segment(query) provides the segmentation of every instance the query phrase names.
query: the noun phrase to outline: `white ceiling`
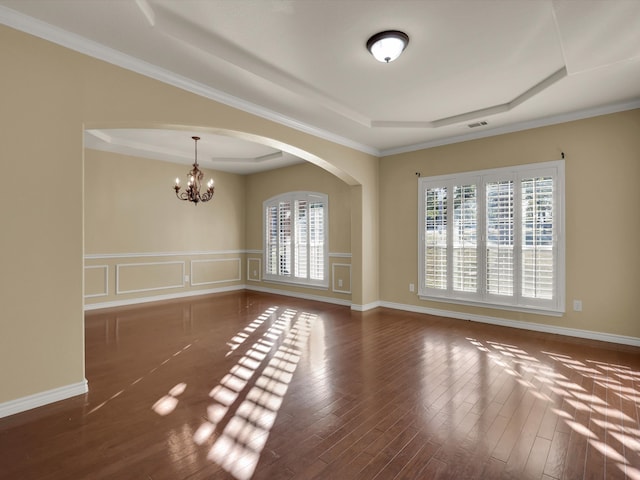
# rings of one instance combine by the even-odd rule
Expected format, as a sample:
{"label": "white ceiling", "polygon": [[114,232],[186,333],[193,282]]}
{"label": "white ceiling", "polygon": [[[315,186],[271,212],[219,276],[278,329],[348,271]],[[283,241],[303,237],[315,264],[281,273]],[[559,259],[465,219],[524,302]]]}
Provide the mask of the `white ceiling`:
{"label": "white ceiling", "polygon": [[[264,117],[375,155],[385,155],[621,110],[640,107],[640,0],[199,0],[83,0],[0,0],[0,22]],[[190,133],[138,131],[100,131],[86,137],[93,148],[138,150],[138,154],[187,163],[194,151]],[[210,168],[237,168],[239,173],[278,166],[296,159],[269,148],[202,134],[202,157],[217,164]],[[389,64],[377,63],[364,47],[370,35],[388,29],[403,30],[411,39],[401,58]],[[472,129],[467,125],[484,120],[488,124]]]}
{"label": "white ceiling", "polygon": [[183,130],[151,129],[106,129],[96,130],[85,130],[84,143],[87,148],[189,165],[194,163],[195,147],[193,136],[198,136],[197,155],[199,165],[203,167],[238,174],[250,174],[302,163],[301,159],[293,155],[271,147],[239,138],[205,132],[190,132]]}

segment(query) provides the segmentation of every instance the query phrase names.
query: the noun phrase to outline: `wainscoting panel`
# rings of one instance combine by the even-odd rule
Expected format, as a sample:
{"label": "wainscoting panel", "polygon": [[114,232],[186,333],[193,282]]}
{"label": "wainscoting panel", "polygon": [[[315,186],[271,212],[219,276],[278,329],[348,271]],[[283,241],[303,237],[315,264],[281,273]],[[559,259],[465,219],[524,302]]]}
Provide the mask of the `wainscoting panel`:
{"label": "wainscoting panel", "polygon": [[314,299],[351,306],[352,277],[350,253],[329,252],[329,286],[322,289],[264,281],[262,250],[221,250],[217,251],[152,252],[85,254],[85,310],[91,310],[232,291],[246,288]]}
{"label": "wainscoting panel", "polygon": [[152,252],[85,254],[85,310],[89,310],[201,295],[238,290],[243,288],[246,280],[244,266],[246,259],[244,249],[243,250],[193,251]]}
{"label": "wainscoting panel", "polygon": [[241,280],[241,258],[226,258],[224,259],[213,259],[191,260],[191,286],[197,286],[237,281]]}
{"label": "wainscoting panel", "polygon": [[247,258],[247,280],[252,281],[261,282],[261,258]]}
{"label": "wainscoting panel", "polygon": [[116,264],[116,294],[146,292],[164,289],[184,287],[185,262],[181,261],[169,261],[167,262],[156,262],[142,263]]}
{"label": "wainscoting panel", "polygon": [[351,264],[343,263],[332,263],[332,291],[339,293],[351,294]]}
{"label": "wainscoting panel", "polygon": [[108,296],[109,292],[108,286],[109,284],[109,274],[108,276],[109,269],[108,265],[93,265],[84,267],[85,288],[85,298],[90,298]]}

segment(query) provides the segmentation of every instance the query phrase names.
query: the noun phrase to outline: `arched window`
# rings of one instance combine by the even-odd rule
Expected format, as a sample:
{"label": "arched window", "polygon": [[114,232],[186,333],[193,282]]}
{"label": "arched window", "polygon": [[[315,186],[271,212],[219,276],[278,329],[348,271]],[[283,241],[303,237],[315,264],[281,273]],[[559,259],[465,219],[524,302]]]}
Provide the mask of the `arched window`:
{"label": "arched window", "polygon": [[264,280],[301,284],[328,288],[328,198],[326,194],[310,192],[290,192],[266,200],[263,205],[265,223],[264,228]]}

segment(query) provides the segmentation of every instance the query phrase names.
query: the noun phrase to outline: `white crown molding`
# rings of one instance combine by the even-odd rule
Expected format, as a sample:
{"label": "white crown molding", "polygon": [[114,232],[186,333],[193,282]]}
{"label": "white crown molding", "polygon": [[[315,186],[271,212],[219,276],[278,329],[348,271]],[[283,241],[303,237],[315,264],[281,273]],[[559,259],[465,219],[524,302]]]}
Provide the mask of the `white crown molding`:
{"label": "white crown molding", "polygon": [[509,111],[533,97],[567,76],[567,70],[564,66],[558,70],[506,103],[485,107],[477,110],[465,112],[451,116],[431,121],[393,121],[375,120],[371,121],[371,127],[402,128],[439,128],[479,119],[485,117]]}
{"label": "white crown molding", "polygon": [[157,155],[166,155],[180,158],[184,160],[193,161],[193,157],[190,155],[185,155],[184,150],[178,149],[172,149],[145,142],[137,142],[119,137],[115,138],[101,130],[95,129],[86,129],[85,132],[90,135],[98,139],[107,145],[104,149],[108,151],[114,151],[118,154],[118,150],[123,148],[135,150]]}
{"label": "white crown molding", "polygon": [[154,27],[156,23],[156,16],[154,11],[150,4],[145,0],[135,0],[135,2],[142,13],[145,17],[150,27]]}
{"label": "white crown molding", "polygon": [[526,130],[574,121],[640,108],[640,100],[633,100],[633,101],[609,105],[558,115],[546,117],[530,121],[516,123],[502,127],[484,130],[462,135],[435,140],[417,144],[384,150],[380,151],[380,157],[384,157],[403,153],[407,153],[436,147],[464,142],[477,139],[495,136]]}
{"label": "white crown molding", "polygon": [[379,150],[302,122],[273,111],[267,108],[244,100],[151,64],[98,43],[10,9],[0,5],[0,23],[23,32],[30,34],[72,50],[123,68],[234,108],[303,132],[378,157]]}
{"label": "white crown molding", "polygon": [[88,392],[88,383],[86,379],[77,383],[64,386],[41,392],[5,402],[0,404],[0,418],[6,417],[52,403],[70,398],[75,396],[84,394]]}
{"label": "white crown molding", "polygon": [[174,13],[159,6],[157,11],[155,28],[163,34],[184,43],[208,56],[214,57],[230,64],[252,76],[256,76],[272,84],[277,85],[304,98],[312,100],[318,105],[362,126],[371,127],[371,121],[367,116],[349,107],[345,103],[333,98],[310,83],[303,81],[298,77],[282,70],[276,64],[265,61],[231,42],[204,29],[198,28]]}
{"label": "white crown molding", "polygon": [[[0,23],[78,52],[154,79],[170,85],[288,127],[374,156],[383,157],[494,136],[612,113],[633,109],[640,108],[640,100],[604,106],[523,122],[501,127],[394,148],[380,150],[286,116],[262,106],[241,99],[128,55],[0,5]],[[520,103],[535,94],[549,83],[554,83],[566,74],[562,71],[558,71],[514,100],[515,103]],[[373,121],[371,126],[389,126],[383,121]],[[148,2],[141,0],[136,2],[141,9]],[[154,22],[154,18],[146,18],[150,23]],[[405,126],[400,122],[395,122],[396,126]]]}

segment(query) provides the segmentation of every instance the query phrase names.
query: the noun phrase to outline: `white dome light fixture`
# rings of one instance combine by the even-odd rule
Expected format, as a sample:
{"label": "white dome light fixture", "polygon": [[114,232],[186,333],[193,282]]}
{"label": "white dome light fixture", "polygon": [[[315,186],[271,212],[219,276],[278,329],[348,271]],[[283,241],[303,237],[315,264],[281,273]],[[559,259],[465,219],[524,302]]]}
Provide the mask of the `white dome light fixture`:
{"label": "white dome light fixture", "polygon": [[379,61],[384,63],[388,63],[393,61],[399,57],[409,43],[409,38],[407,34],[403,32],[395,30],[388,30],[373,35],[367,42],[366,46],[370,53]]}

